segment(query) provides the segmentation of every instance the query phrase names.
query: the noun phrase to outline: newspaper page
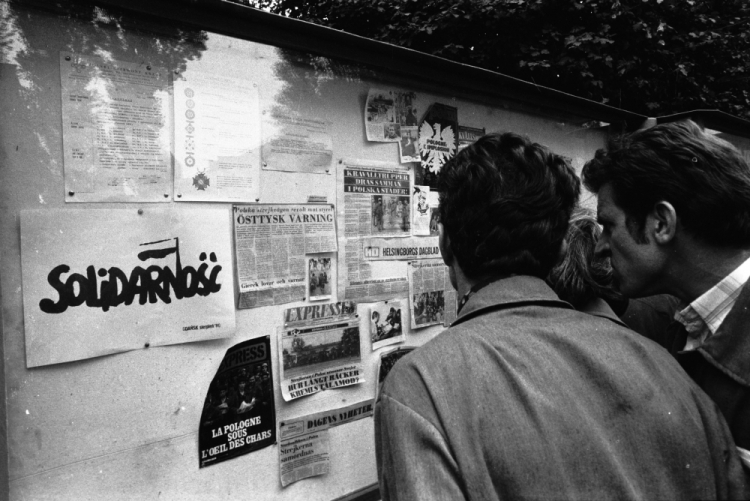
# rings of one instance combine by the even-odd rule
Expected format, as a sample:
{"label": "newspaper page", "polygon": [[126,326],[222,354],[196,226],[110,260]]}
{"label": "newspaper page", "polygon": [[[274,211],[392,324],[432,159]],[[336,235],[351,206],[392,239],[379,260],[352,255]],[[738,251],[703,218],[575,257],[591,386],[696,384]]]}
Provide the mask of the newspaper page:
{"label": "newspaper page", "polygon": [[365,260],[372,261],[390,260],[405,261],[409,261],[421,259],[433,259],[441,257],[438,237],[410,237],[408,238],[377,238],[363,239],[363,252]]}
{"label": "newspaper page", "polygon": [[441,260],[410,261],[408,271],[410,284],[411,328],[419,328],[441,324],[447,326],[455,320],[457,312],[456,301],[456,292],[450,283],[449,270]]}
{"label": "newspaper page", "polygon": [[284,327],[280,329],[278,338],[281,361],[281,370],[280,375],[282,395],[288,401],[329,389],[341,387],[364,382],[360,344],[360,322],[356,315],[355,303],[348,301],[326,305],[314,305],[286,310]]}
{"label": "newspaper page", "polygon": [[283,205],[258,204],[254,205],[234,205],[234,215],[235,250],[237,265],[237,276],[240,294],[238,307],[242,309],[281,304],[302,300],[308,295],[305,290],[306,274],[305,254],[336,252],[337,248],[333,205],[305,204]]}
{"label": "newspaper page", "polygon": [[300,117],[278,110],[274,110],[263,113],[263,127],[262,166],[264,170],[272,170],[324,174],[330,172],[333,153],[333,146],[331,128],[332,122],[308,117]]}
{"label": "newspaper page", "polygon": [[373,88],[369,90],[365,110],[365,122],[366,134],[368,141],[383,142],[400,142],[402,138],[402,128],[416,129],[417,123],[415,101],[416,103],[416,93],[411,91],[399,91]]}
{"label": "newspaper page", "polygon": [[402,327],[402,309],[400,300],[391,300],[375,303],[370,308],[370,333],[373,351],[386,346],[402,342],[405,340],[404,330]]}
{"label": "newspaper page", "polygon": [[276,442],[276,429],[270,337],[266,336],[242,342],[228,349],[210,386],[204,404],[199,429],[199,467],[203,467],[213,465],[268,446]]}
{"label": "newspaper page", "polygon": [[171,198],[171,169],[169,72],[166,68],[140,63],[132,63],[60,51],[60,74],[61,80],[63,153],[66,202],[169,202]]}
{"label": "newspaper page", "polygon": [[406,237],[410,235],[411,217],[411,177],[409,171],[395,165],[366,161],[344,160],[337,173],[338,210],[339,230],[339,247],[344,251],[339,253],[338,294],[345,299],[371,301],[392,298],[409,292],[405,266],[400,263],[366,263],[363,251],[363,240],[377,236]]}
{"label": "newspaper page", "polygon": [[280,476],[283,487],[302,479],[317,475],[328,473],[329,469],[329,458],[327,445],[328,439],[328,430],[332,427],[352,422],[373,415],[374,400],[367,400],[343,408],[335,409],[293,419],[279,424],[280,449],[279,459],[280,463]]}
{"label": "newspaper page", "polygon": [[381,353],[378,363],[377,375],[378,382],[376,389],[375,403],[377,401],[383,384],[387,376],[397,361],[412,352],[417,347],[409,346],[401,346]]}
{"label": "newspaper page", "polygon": [[460,151],[477,140],[478,139],[486,134],[485,128],[480,128],[464,126],[458,126],[458,151]]}
{"label": "newspaper page", "polygon": [[427,185],[437,190],[437,177],[443,165],[454,156],[457,150],[458,132],[457,108],[438,103],[434,103],[427,112],[420,126],[419,133],[420,165],[415,166],[415,184],[422,185]]}
{"label": "newspaper page", "polygon": [[188,70],[174,81],[175,143],[175,164],[174,187],[176,201],[255,201],[259,195],[261,131],[258,88],[256,84],[240,79]]}

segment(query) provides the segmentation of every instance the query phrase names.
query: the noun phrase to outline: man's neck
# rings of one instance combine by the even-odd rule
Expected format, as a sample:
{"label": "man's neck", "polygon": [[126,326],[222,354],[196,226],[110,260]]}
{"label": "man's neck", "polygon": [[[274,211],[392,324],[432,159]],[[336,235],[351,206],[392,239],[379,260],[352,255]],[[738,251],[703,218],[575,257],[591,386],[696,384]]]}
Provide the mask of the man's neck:
{"label": "man's neck", "polygon": [[696,244],[675,253],[673,264],[670,268],[669,277],[674,285],[672,294],[676,296],[685,302],[690,303],[702,295],[726,277],[750,257],[750,249],[720,248],[711,247],[700,244]]}

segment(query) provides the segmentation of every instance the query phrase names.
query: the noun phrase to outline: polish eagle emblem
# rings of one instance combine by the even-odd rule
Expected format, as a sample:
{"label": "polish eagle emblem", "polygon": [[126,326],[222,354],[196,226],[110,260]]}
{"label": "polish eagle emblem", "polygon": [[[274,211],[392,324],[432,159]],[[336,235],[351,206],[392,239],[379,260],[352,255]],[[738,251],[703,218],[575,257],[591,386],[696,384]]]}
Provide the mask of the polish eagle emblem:
{"label": "polish eagle emblem", "polygon": [[428,168],[433,174],[437,174],[445,162],[453,156],[456,150],[456,139],[453,127],[449,125],[441,130],[441,125],[439,122],[432,125],[425,120],[420,127],[419,138],[419,143],[421,155],[422,165]]}

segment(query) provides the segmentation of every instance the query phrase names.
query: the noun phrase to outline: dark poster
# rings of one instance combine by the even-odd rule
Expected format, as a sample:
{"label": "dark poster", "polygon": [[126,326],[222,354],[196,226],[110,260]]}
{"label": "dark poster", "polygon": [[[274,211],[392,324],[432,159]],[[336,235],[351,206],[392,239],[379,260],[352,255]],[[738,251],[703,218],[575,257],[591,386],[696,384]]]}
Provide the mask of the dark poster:
{"label": "dark poster", "polygon": [[457,150],[458,132],[457,108],[437,103],[433,103],[427,112],[419,128],[420,165],[415,167],[415,185],[426,185],[437,191],[437,175],[444,164],[455,155]]}
{"label": "dark poster", "polygon": [[239,343],[228,350],[208,390],[201,419],[199,433],[199,463],[201,467],[212,465],[263,448],[276,442],[276,428],[270,343],[269,335]]}

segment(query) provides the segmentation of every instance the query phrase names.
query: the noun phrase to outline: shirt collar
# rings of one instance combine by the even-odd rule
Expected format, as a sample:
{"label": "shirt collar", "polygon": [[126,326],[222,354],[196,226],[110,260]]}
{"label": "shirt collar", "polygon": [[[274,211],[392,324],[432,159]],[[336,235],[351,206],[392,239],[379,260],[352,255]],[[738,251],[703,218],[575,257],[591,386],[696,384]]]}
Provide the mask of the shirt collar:
{"label": "shirt collar", "polygon": [[674,318],[685,326],[688,336],[685,350],[692,350],[701,346],[711,335],[715,334],[722,323],[735,304],[743,285],[750,279],[750,257],[718,283],[683,309],[675,314]]}

